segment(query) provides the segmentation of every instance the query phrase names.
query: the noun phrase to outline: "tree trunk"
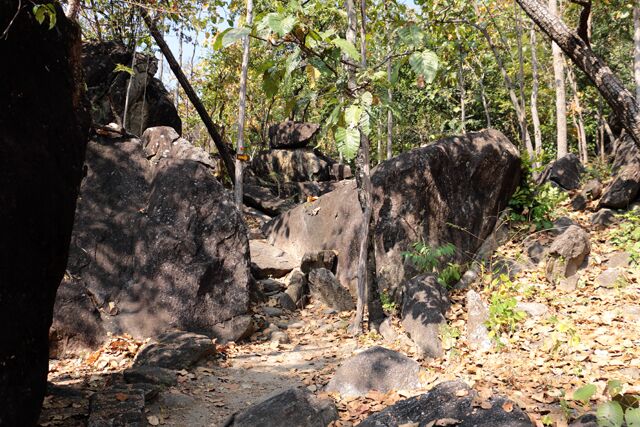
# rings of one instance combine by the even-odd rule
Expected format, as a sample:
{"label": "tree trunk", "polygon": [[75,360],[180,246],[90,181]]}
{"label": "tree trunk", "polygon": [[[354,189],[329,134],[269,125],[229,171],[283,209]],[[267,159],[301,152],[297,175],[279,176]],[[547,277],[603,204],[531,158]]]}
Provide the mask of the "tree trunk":
{"label": "tree trunk", "polygon": [[[524,84],[525,86],[524,77],[524,56],[523,52],[522,29],[520,11],[515,2],[514,4],[514,14],[517,38],[518,62],[519,63],[518,76],[519,93],[520,99],[520,104],[524,114],[526,115],[526,102]],[[534,157],[534,150],[530,136],[527,131],[524,142],[530,159]]]}
{"label": "tree trunk", "polygon": [[588,152],[586,137],[586,132],[582,113],[582,109],[579,97],[577,83],[570,66],[567,70],[567,76],[573,95],[573,101],[572,116],[578,139],[579,156],[581,163],[586,165],[588,162]]}
{"label": "tree trunk", "polygon": [[484,79],[485,75],[484,72],[482,72],[479,79],[479,83],[481,92],[481,97],[487,125],[486,123],[487,128],[491,128],[491,120],[488,102],[486,95],[484,84]]}
{"label": "tree trunk", "polygon": [[537,104],[539,86],[538,65],[537,54],[536,50],[537,48],[535,28],[532,26],[530,33],[531,52],[532,72],[532,83],[531,106],[531,113],[534,130],[534,150],[537,158],[539,156],[542,150],[542,141],[540,121]]}
{"label": "tree trunk", "polygon": [[68,6],[66,14],[67,18],[76,21],[80,10],[81,8],[81,0],[69,0]]}
{"label": "tree trunk", "polygon": [[[243,197],[243,162],[242,158],[244,155],[244,135],[246,107],[247,76],[249,63],[249,55],[250,39],[249,35],[245,35],[243,39],[243,51],[240,81],[239,110],[238,115],[238,129],[237,152],[235,170],[235,201],[239,210],[242,211]],[[253,19],[253,0],[247,0],[246,25],[251,27]]]}
{"label": "tree trunk", "polygon": [[227,149],[222,138],[207,112],[206,109],[193,89],[171,51],[146,10],[140,7],[140,12],[151,34],[167,60],[169,65],[186,94],[189,99],[198,113],[215,145],[219,152],[231,181],[235,180],[234,170],[235,170],[232,157],[230,153]]}
{"label": "tree trunk", "polygon": [[[391,159],[393,155],[392,151],[393,129],[393,113],[391,108],[393,100],[392,77],[392,63],[391,58],[387,63],[387,80],[389,84],[387,91],[389,107],[387,110],[387,124],[386,147],[386,156],[387,160]],[[387,41],[388,45],[387,44],[388,55],[391,55],[392,49],[392,45],[390,37]],[[390,33],[389,25],[387,22],[387,31],[389,35]]]}
{"label": "tree trunk", "polygon": [[[568,153],[566,114],[566,105],[565,74],[564,61],[562,51],[556,43],[552,41],[552,52],[554,75],[554,85],[556,93],[556,115],[557,145],[557,158],[561,158]],[[549,0],[549,12],[557,16],[557,0]]]}
{"label": "tree trunk", "polygon": [[[179,67],[182,68],[183,60],[182,62],[183,50],[183,34],[182,29],[180,29],[179,36],[179,42],[178,63]],[[175,103],[176,109],[179,109],[180,95],[179,91],[180,87],[180,85],[176,84],[175,93]]]}
{"label": "tree trunk", "polygon": [[462,46],[462,41],[460,37],[457,27],[455,31],[457,40],[459,57],[458,76],[458,87],[460,95],[460,109],[461,131],[466,134],[466,114],[465,95],[464,72],[464,54]]}
{"label": "tree trunk", "polygon": [[633,11],[634,33],[634,75],[636,87],[636,102],[640,101],[640,0],[636,0]]}
{"label": "tree trunk", "polygon": [[611,70],[604,61],[597,57],[582,39],[568,28],[566,24],[536,0],[516,0],[531,18],[591,80],[615,113],[619,116],[622,124],[632,137],[637,145],[640,146],[640,109],[633,94],[626,88],[622,82]]}

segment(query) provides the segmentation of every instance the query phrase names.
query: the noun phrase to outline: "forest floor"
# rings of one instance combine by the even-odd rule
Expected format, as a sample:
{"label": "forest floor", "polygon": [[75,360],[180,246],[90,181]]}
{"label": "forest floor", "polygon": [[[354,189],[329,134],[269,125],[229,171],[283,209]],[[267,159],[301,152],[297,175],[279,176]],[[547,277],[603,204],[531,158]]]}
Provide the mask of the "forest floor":
{"label": "forest floor", "polygon": [[[485,352],[470,349],[466,341],[465,292],[453,293],[447,328],[441,331],[446,354],[440,359],[421,360],[409,341],[401,339],[389,343],[373,331],[354,339],[346,332],[352,313],[335,313],[314,303],[295,313],[287,312],[272,318],[264,313],[264,307],[254,307],[255,317],[274,323],[287,332],[290,342],[285,344],[268,340],[267,331],[255,333],[250,342],[219,346],[216,358],[196,368],[179,372],[179,385],[166,389],[146,410],[150,425],[183,426],[219,426],[230,415],[290,387],[305,387],[318,395],[334,399],[341,417],[335,426],[350,426],[401,399],[422,393],[436,384],[447,380],[460,379],[476,389],[484,399],[494,394],[505,395],[526,411],[537,425],[565,426],[589,409],[571,398],[574,390],[586,384],[596,384],[597,390],[591,403],[607,400],[606,387],[608,380],[619,380],[627,391],[640,392],[640,269],[626,266],[614,285],[601,286],[596,279],[606,269],[612,254],[619,252],[610,242],[609,234],[615,226],[599,231],[591,228],[588,213],[567,212],[564,213],[590,231],[592,248],[588,267],[582,271],[576,289],[563,291],[545,281],[543,264],[535,265],[522,262],[522,236],[517,235],[498,249],[493,259],[517,262],[521,269],[512,280],[493,281],[491,273],[485,274],[474,286],[487,302],[497,285],[520,301],[539,303],[547,312],[518,322],[510,336],[504,336],[502,343]],[[420,361],[422,368],[420,376],[425,386],[422,390],[399,390],[388,393],[372,392],[361,398],[346,398],[321,391],[342,361],[361,350],[377,345],[396,350]],[[51,361],[49,381],[60,387],[80,384],[90,390],[97,390],[109,383],[111,376],[130,366],[142,342],[126,337],[115,337],[99,351],[85,357]],[[75,407],[82,404],[49,395],[45,401],[41,422],[43,426],[67,425]],[[396,319],[394,327],[402,333]]]}

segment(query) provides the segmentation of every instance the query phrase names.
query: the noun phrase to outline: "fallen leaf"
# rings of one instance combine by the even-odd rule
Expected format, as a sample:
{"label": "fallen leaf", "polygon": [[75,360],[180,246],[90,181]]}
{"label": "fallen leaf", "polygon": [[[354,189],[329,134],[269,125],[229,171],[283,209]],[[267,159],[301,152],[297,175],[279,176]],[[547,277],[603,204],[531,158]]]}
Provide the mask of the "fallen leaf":
{"label": "fallen leaf", "polygon": [[513,403],[509,401],[507,401],[503,403],[502,408],[505,412],[509,413],[513,411]]}
{"label": "fallen leaf", "polygon": [[123,402],[127,400],[128,399],[128,395],[124,393],[116,393],[115,396],[115,398],[119,401]]}
{"label": "fallen leaf", "polygon": [[158,426],[159,424],[159,419],[158,417],[154,415],[151,415],[147,417],[147,419],[148,423],[152,426]]}

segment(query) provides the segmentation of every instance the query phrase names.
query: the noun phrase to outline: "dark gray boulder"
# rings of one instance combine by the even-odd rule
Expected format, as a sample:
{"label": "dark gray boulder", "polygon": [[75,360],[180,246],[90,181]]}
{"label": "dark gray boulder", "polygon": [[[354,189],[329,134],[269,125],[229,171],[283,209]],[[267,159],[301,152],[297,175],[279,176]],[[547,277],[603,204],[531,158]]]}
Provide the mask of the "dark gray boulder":
{"label": "dark gray boulder", "polygon": [[615,212],[610,209],[601,209],[592,215],[590,219],[592,225],[598,228],[604,228],[616,222]]}
{"label": "dark gray boulder", "polygon": [[56,291],[65,271],[78,188],[82,175],[82,167],[90,119],[85,103],[80,58],[80,31],[75,23],[67,19],[59,3],[51,3],[57,17],[55,27],[50,31],[47,24],[41,25],[34,18],[31,5],[16,0],[0,1],[0,27],[4,33],[0,44],[0,53],[5,65],[0,68],[0,196],[0,222],[3,228],[0,244],[0,337],[0,426],[36,426],[44,396],[49,365],[47,336],[51,320]]}
{"label": "dark gray boulder", "polygon": [[270,147],[274,149],[288,149],[303,148],[307,146],[318,132],[320,128],[318,124],[290,121],[286,121],[281,123],[272,125],[269,128],[269,133]]}
{"label": "dark gray boulder", "polygon": [[176,370],[186,369],[209,357],[213,356],[216,352],[216,348],[211,338],[201,335],[179,331],[174,331],[159,336],[157,340],[146,345],[139,351],[134,360],[134,367],[150,366]]}
{"label": "dark gray boulder", "polygon": [[597,179],[591,179],[583,186],[582,190],[582,194],[590,200],[598,200],[601,196],[603,191],[603,187],[601,182]]}
{"label": "dark gray boulder", "polygon": [[292,181],[296,182],[317,181],[327,181],[331,180],[331,167],[335,162],[317,151],[312,149],[303,148],[294,150],[280,149],[259,152],[252,159],[250,168],[256,176],[265,180],[272,180],[276,179],[283,182]]}
{"label": "dark gray boulder", "polygon": [[225,423],[223,427],[280,427],[284,426],[293,427],[325,427],[338,418],[337,410],[332,401],[316,399],[309,391],[292,388],[254,405],[239,413],[235,414]]}
{"label": "dark gray boulder", "polygon": [[[212,175],[213,171],[202,162],[174,157],[161,157],[157,163],[147,161],[142,145],[138,139],[114,140],[99,138],[90,142],[87,150],[86,177],[83,182],[77,207],[67,270],[69,274],[62,283],[60,296],[57,300],[53,325],[60,353],[84,347],[92,349],[102,340],[104,332],[120,333],[125,332],[141,338],[157,335],[173,328],[215,335],[216,325],[247,313],[251,278],[246,226],[229,193]],[[76,299],[66,298],[71,293]]]}
{"label": "dark gray boulder", "polygon": [[626,209],[636,200],[640,189],[640,151],[632,139],[627,136],[622,136],[616,143],[616,148],[614,152],[613,170],[615,175],[613,181],[605,188],[598,205],[598,208]]}
{"label": "dark gray boulder", "polygon": [[545,182],[549,182],[564,190],[575,190],[580,188],[582,175],[584,174],[585,170],[581,163],[579,157],[572,153],[570,153],[556,160],[548,165],[547,166],[536,181],[540,184]]}
{"label": "dark gray boulder", "polygon": [[[530,427],[534,425],[527,415],[513,403],[502,397],[493,397],[488,401],[491,405],[491,409],[483,409],[474,405],[474,399],[478,399],[478,394],[464,383],[459,381],[452,381],[439,384],[427,393],[401,401],[376,414],[372,415],[359,424],[358,427],[397,427],[398,425],[414,423],[419,427],[426,427],[439,420],[449,419],[458,421],[454,426],[467,427]],[[513,407],[512,411],[506,411],[503,407],[506,403],[508,407]]]}
{"label": "dark gray boulder", "polygon": [[[95,124],[104,125],[122,120],[130,75],[124,71],[116,72],[115,68],[119,63],[131,67],[133,54],[128,48],[116,42],[87,43],[83,45],[82,59],[87,87],[87,92],[92,105],[93,120]],[[127,131],[140,136],[146,128],[157,126],[168,126],[174,128],[180,135],[182,131],[182,124],[171,98],[161,82],[153,77],[159,68],[155,56],[136,53],[136,61],[131,88],[127,121]]]}
{"label": "dark gray boulder", "polygon": [[141,366],[131,367],[122,372],[126,382],[134,384],[139,383],[145,383],[166,386],[173,386],[177,384],[176,372],[173,370],[157,366],[143,365]]}
{"label": "dark gray boulder", "polygon": [[373,390],[385,393],[392,390],[410,390],[420,388],[421,384],[419,377],[420,366],[417,362],[398,352],[377,346],[359,353],[344,361],[337,370],[326,387],[326,391],[339,393],[343,396],[359,396],[364,395]]}
{"label": "dark gray boulder", "polygon": [[427,357],[438,357],[443,354],[440,336],[440,328],[447,323],[444,316],[450,305],[447,292],[438,282],[434,275],[421,275],[412,279],[405,284],[401,311],[402,325],[423,355]]}
{"label": "dark gray boulder", "polygon": [[348,290],[342,286],[332,272],[324,268],[312,269],[308,276],[309,288],[312,297],[329,307],[339,311],[346,311],[353,310],[355,307],[353,300]]}
{"label": "dark gray boulder", "polygon": [[[519,180],[521,170],[518,150],[504,135],[495,130],[486,130],[457,137],[447,138],[425,147],[415,149],[380,164],[372,171],[374,239],[378,281],[382,289],[397,289],[403,281],[416,275],[416,269],[402,257],[402,253],[411,249],[411,244],[422,240],[435,247],[452,242],[457,247],[456,261],[466,261],[470,259],[493,230],[499,214],[506,206]],[[269,242],[301,260],[305,253],[320,250],[336,250],[338,255],[337,278],[354,292],[360,238],[362,230],[362,214],[355,191],[355,181],[340,181],[337,189],[312,202],[301,205],[275,218],[264,226],[263,230]]]}
{"label": "dark gray boulder", "polygon": [[308,274],[312,269],[319,268],[324,268],[334,273],[335,273],[337,264],[337,256],[334,251],[322,250],[323,251],[307,252],[302,258],[300,268],[303,273]]}

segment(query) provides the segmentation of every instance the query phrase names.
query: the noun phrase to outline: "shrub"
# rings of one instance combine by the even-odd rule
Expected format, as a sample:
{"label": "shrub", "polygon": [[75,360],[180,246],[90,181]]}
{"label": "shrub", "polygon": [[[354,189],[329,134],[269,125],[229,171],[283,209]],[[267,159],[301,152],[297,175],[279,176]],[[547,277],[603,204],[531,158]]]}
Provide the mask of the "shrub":
{"label": "shrub", "polygon": [[455,255],[456,249],[454,245],[449,243],[435,248],[428,245],[424,242],[417,242],[412,245],[414,250],[401,253],[404,258],[410,260],[413,265],[421,272],[426,273],[436,273],[438,276],[438,282],[443,286],[449,288],[459,281],[461,277],[461,267],[459,264],[445,261]]}

